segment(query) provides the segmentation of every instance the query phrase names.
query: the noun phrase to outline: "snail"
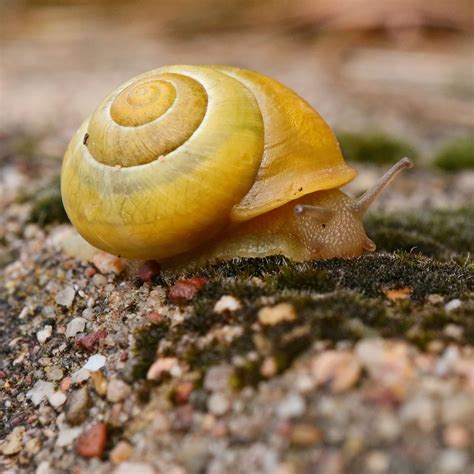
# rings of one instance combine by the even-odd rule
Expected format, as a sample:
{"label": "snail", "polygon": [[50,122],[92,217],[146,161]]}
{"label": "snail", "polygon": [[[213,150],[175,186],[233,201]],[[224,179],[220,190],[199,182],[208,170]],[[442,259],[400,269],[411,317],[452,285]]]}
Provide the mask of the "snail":
{"label": "snail", "polygon": [[409,158],[403,158],[388,171],[374,187],[357,199],[351,198],[338,189],[354,178],[357,172],[346,164],[334,134],[316,110],[290,89],[269,77],[247,70],[224,66],[169,66],[150,71],[132,79],[111,93],[83,123],[73,137],[65,153],[61,174],[62,199],[68,216],[81,235],[94,246],[107,252],[132,259],[156,259],[165,266],[183,262],[202,262],[240,257],[253,257],[281,254],[297,261],[359,256],[365,251],[375,251],[375,245],[366,235],[361,220],[371,203],[401,170],[413,166]]}

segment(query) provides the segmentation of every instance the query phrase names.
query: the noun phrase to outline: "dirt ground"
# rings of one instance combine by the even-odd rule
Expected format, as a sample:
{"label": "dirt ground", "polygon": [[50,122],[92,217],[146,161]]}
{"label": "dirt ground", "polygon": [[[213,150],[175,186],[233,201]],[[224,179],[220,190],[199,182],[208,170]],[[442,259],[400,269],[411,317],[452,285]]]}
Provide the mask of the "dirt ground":
{"label": "dirt ground", "polygon": [[[474,237],[473,142],[474,127],[472,65],[472,2],[456,1],[456,8],[445,9],[446,2],[405,0],[372,3],[367,1],[229,2],[181,0],[177,2],[6,2],[1,6],[0,159],[0,471],[8,473],[222,474],[227,473],[474,473],[474,284],[472,258]],[[96,251],[81,240],[63,212],[58,185],[62,156],[72,133],[107,93],[135,75],[165,64],[229,64],[257,70],[290,86],[314,105],[335,131],[348,158],[358,156],[342,135],[351,133],[362,151],[395,154],[409,143],[416,166],[397,179],[366,219],[365,227],[379,250],[356,259],[294,263],[281,256],[210,264],[184,274],[162,273],[156,263],[131,262]],[[345,190],[355,196],[374,184],[388,166],[367,158],[351,164],[361,173]],[[453,144],[465,147],[448,155],[457,170],[436,165],[440,152]]]}

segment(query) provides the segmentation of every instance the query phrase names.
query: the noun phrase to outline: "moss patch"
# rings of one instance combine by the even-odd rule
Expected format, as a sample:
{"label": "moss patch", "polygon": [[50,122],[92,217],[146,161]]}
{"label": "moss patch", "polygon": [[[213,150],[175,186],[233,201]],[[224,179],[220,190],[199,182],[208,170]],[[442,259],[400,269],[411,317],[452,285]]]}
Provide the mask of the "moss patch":
{"label": "moss patch", "polygon": [[376,133],[358,134],[341,132],[336,135],[343,154],[346,160],[356,162],[366,162],[376,164],[381,164],[394,163],[404,156],[408,156],[415,160],[417,156],[416,150],[409,144],[399,139],[380,133]]}
{"label": "moss patch", "polygon": [[457,139],[457,140],[447,144],[436,156],[434,160],[434,166],[444,171],[453,172],[468,169],[474,169],[474,135],[463,139]]}
{"label": "moss patch", "polygon": [[445,259],[449,258],[456,254],[463,256],[474,252],[474,207],[467,207],[458,209],[434,210],[425,210],[414,213],[404,213],[400,212],[388,214],[380,212],[370,213],[366,220],[365,225],[368,235],[376,242],[378,249],[387,251],[404,250],[408,252],[420,253],[427,256]]}
{"label": "moss patch", "polygon": [[43,226],[53,223],[67,223],[69,220],[64,208],[62,201],[60,187],[59,175],[51,181],[47,186],[40,190],[31,197],[32,202],[32,206],[30,214],[30,221]]}
{"label": "moss patch", "polygon": [[[433,339],[449,339],[444,330],[447,324],[455,324],[462,329],[462,337],[467,341],[474,342],[474,305],[468,302],[474,288],[474,273],[467,267],[454,262],[441,262],[419,255],[400,252],[393,254],[370,254],[354,259],[296,263],[280,256],[257,259],[238,259],[199,269],[193,275],[207,277],[208,283],[189,306],[189,316],[180,325],[143,332],[137,340],[140,368],[135,370],[134,380],[144,377],[155,356],[159,341],[166,338],[165,351],[161,356],[174,356],[203,376],[209,367],[223,363],[234,364],[234,374],[229,383],[235,388],[256,384],[263,378],[261,367],[266,358],[271,357],[276,361],[277,373],[286,370],[298,356],[310,348],[315,341],[354,341],[372,335],[405,338],[423,347]],[[298,318],[271,326],[260,325],[257,312],[264,306],[280,302],[292,303]],[[238,298],[242,305],[241,309],[231,314],[215,314],[213,308],[221,296],[230,294]],[[465,301],[459,309],[451,312],[446,311],[443,304],[434,305],[427,302],[432,294],[440,295],[446,301],[458,297]],[[392,301],[385,296],[385,290],[394,288],[411,288],[410,300]],[[240,328],[236,337],[222,337],[233,328]],[[175,280],[168,276],[162,283],[168,286]]]}

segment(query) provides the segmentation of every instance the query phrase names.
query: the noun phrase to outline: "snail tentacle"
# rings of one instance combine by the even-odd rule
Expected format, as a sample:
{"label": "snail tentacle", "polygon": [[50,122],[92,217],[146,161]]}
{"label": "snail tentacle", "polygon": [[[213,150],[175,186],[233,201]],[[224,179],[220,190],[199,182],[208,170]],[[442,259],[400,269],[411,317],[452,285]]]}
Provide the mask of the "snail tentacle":
{"label": "snail tentacle", "polygon": [[375,185],[375,186],[367,191],[360,197],[353,202],[352,209],[359,217],[362,217],[367,211],[371,205],[375,200],[402,170],[412,168],[414,163],[408,157],[404,157],[389,169],[380,179]]}

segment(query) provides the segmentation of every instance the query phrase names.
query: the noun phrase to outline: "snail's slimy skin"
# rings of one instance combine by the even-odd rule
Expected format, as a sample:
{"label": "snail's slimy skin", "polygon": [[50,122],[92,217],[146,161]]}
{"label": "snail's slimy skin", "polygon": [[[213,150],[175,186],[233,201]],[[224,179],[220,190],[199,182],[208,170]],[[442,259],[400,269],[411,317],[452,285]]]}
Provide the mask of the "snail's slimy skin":
{"label": "snail's slimy skin", "polygon": [[361,202],[352,200],[337,190],[358,174],[345,163],[334,134],[317,112],[293,91],[274,80],[251,71],[221,66],[170,66],[151,71],[129,81],[110,94],[74,135],[65,154],[61,174],[61,190],[65,209],[71,221],[82,236],[94,246],[110,253],[132,259],[156,259],[166,263],[181,260],[226,259],[241,256],[259,256],[280,253],[296,260],[354,256],[375,248],[365,235],[360,219],[371,201],[407,162],[397,164]]}
{"label": "snail's slimy skin", "polygon": [[[215,261],[231,259],[237,257],[261,257],[279,254],[284,255],[295,261],[341,257],[349,258],[361,255],[365,250],[374,251],[375,246],[365,233],[360,219],[351,208],[354,201],[338,189],[310,194],[241,224],[231,226],[217,237],[190,252],[162,261],[164,267],[180,268],[198,266]],[[299,204],[318,206],[333,211],[332,217],[319,219],[312,216],[300,216],[295,214],[295,207]]]}

